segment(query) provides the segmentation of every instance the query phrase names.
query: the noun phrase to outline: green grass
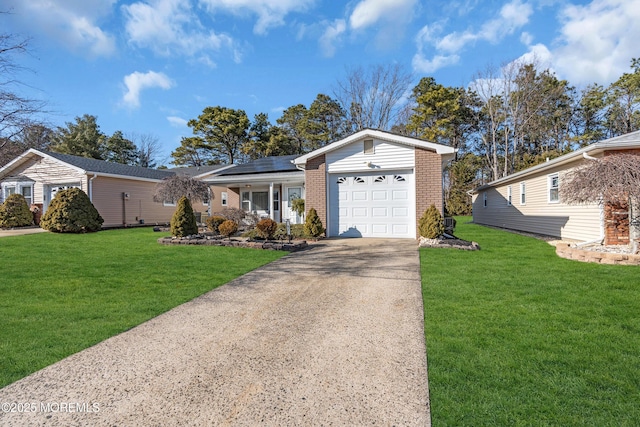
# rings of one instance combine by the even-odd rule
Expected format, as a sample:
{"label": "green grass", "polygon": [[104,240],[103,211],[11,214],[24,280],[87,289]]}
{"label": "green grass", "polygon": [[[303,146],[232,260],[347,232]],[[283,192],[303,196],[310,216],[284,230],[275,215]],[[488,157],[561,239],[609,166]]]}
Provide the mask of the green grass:
{"label": "green grass", "polygon": [[193,246],[162,246],[155,241],[162,236],[148,228],[113,230],[81,235],[44,233],[0,238],[0,259],[2,263],[0,286],[0,388],[65,357],[129,329],[174,307],[221,285],[249,271],[283,256],[284,252],[236,248]]}
{"label": "green grass", "polygon": [[640,426],[640,267],[587,264],[556,257],[553,247],[543,241],[467,223],[471,218],[458,218],[457,236],[480,243],[481,251],[471,252],[448,249],[421,249],[421,262],[432,418],[434,426]]}

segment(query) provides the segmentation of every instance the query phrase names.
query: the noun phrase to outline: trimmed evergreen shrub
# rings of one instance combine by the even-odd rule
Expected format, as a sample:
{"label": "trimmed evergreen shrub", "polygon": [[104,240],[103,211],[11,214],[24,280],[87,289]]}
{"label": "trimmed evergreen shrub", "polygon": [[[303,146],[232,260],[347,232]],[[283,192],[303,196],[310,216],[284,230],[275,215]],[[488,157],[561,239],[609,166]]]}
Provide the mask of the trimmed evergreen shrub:
{"label": "trimmed evergreen shrub", "polygon": [[170,223],[170,231],[173,237],[183,237],[196,234],[198,233],[196,218],[189,200],[185,195],[178,200],[177,206]]}
{"label": "trimmed evergreen shrub", "polygon": [[430,239],[436,239],[442,236],[445,232],[444,221],[440,213],[433,203],[424,213],[419,222],[419,228],[420,236]]}
{"label": "trimmed evergreen shrub", "polygon": [[30,210],[24,197],[20,194],[10,194],[0,208],[0,228],[22,227],[25,226],[33,225],[33,214]]}
{"label": "trimmed evergreen shrub", "polygon": [[321,236],[325,231],[325,230],[315,208],[311,208],[308,213],[304,225],[304,232],[311,237],[316,238]]}
{"label": "trimmed evergreen shrub", "polygon": [[100,230],[104,221],[94,206],[85,192],[78,188],[71,188],[58,192],[51,202],[47,210],[41,218],[40,226],[48,231],[57,232],[69,232],[73,233],[92,232]]}
{"label": "trimmed evergreen shrub", "polygon": [[234,221],[230,220],[226,220],[221,224],[219,226],[219,232],[230,239],[232,235],[234,235],[238,230],[238,224]]}
{"label": "trimmed evergreen shrub", "polygon": [[206,218],[206,223],[207,227],[210,231],[218,233],[219,232],[218,228],[220,224],[227,220],[224,216],[215,215],[210,217]]}
{"label": "trimmed evergreen shrub", "polygon": [[256,225],[256,228],[260,237],[268,240],[272,239],[278,227],[278,223],[268,218],[260,220]]}

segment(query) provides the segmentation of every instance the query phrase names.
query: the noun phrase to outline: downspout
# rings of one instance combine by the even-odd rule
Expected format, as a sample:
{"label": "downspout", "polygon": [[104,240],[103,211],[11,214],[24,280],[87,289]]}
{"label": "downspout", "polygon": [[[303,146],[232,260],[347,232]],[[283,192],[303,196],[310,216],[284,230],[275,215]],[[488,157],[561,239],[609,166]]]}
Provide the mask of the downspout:
{"label": "downspout", "polygon": [[92,203],[93,203],[93,180],[97,178],[98,175],[94,173],[93,177],[90,178],[89,183],[89,198]]}

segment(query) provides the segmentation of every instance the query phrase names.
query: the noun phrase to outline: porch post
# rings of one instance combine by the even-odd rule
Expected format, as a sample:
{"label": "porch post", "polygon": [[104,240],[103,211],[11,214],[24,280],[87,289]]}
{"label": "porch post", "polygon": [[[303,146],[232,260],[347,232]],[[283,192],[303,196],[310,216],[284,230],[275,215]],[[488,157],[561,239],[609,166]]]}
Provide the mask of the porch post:
{"label": "porch post", "polygon": [[269,208],[268,206],[269,217],[271,220],[275,220],[273,205],[274,203],[274,184],[272,181],[269,186]]}

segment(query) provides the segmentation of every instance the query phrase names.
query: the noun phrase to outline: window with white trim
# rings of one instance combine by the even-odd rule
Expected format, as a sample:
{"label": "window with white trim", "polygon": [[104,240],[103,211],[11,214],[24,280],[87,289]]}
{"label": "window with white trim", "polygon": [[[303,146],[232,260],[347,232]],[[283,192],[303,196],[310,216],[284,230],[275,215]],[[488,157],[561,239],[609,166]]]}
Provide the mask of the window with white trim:
{"label": "window with white trim", "polygon": [[21,193],[25,199],[28,206],[30,206],[33,202],[33,196],[32,198],[33,192],[33,186],[29,185],[30,186],[22,186],[21,189]]}
{"label": "window with white trim", "polygon": [[507,205],[511,206],[512,204],[512,188],[513,187],[509,186],[507,188]]}
{"label": "window with white trim", "polygon": [[551,203],[555,203],[559,202],[559,177],[557,173],[548,176],[548,201]]}
{"label": "window with white trim", "polygon": [[280,211],[280,203],[279,192],[278,190],[274,190],[273,193],[273,211],[276,212]]}
{"label": "window with white trim", "polygon": [[225,207],[228,206],[228,193],[226,192],[221,192],[221,205]]}
{"label": "window with white trim", "polygon": [[163,202],[163,206],[168,207],[176,206],[176,201],[174,200],[164,200]]}
{"label": "window with white trim", "polygon": [[525,182],[521,182],[520,185],[520,203],[521,205],[525,205],[526,203],[526,184]]}

